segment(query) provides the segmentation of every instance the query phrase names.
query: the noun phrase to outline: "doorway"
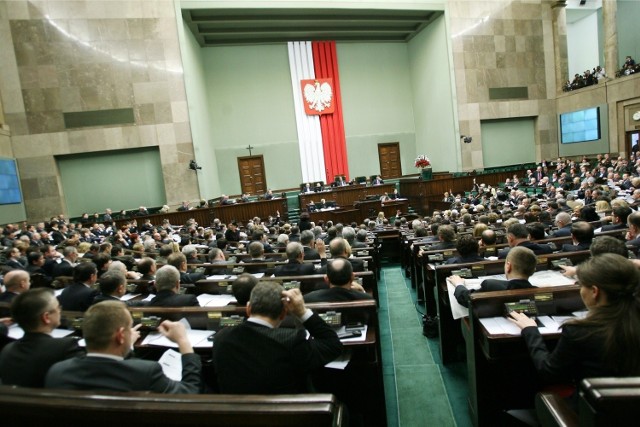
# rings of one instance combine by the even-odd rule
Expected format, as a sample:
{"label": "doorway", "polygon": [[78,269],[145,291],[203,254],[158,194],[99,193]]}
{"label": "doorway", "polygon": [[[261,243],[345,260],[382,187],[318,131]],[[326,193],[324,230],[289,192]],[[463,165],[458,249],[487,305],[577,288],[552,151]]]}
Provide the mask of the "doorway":
{"label": "doorway", "polygon": [[626,143],[626,149],[627,157],[630,153],[634,153],[637,156],[640,151],[640,129],[635,131],[627,132]]}
{"label": "doorway", "polygon": [[400,154],[399,142],[392,143],[386,143],[378,144],[378,150],[380,166],[380,173],[382,180],[387,179],[398,178],[402,176]]}
{"label": "doorway", "polygon": [[253,156],[238,157],[238,168],[240,176],[241,189],[242,193],[246,193],[250,195],[263,195],[266,191],[266,182],[263,155]]}

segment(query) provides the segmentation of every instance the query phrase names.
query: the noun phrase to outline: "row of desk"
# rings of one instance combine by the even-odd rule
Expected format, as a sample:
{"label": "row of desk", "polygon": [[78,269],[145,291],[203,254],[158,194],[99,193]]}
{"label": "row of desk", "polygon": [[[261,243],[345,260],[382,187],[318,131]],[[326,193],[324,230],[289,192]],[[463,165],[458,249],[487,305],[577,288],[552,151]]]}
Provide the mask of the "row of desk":
{"label": "row of desk", "polygon": [[259,217],[264,220],[271,216],[275,217],[278,211],[283,220],[287,220],[288,210],[287,198],[273,198],[275,199],[232,204],[230,205],[218,205],[211,208],[206,208],[194,209],[187,211],[179,211],[138,216],[132,216],[128,218],[120,218],[115,220],[118,227],[133,219],[137,220],[139,227],[148,218],[155,227],[161,225],[164,219],[168,219],[172,225],[185,224],[189,219],[193,218],[199,225],[207,227],[210,226],[215,218],[220,219],[223,223],[227,224],[232,221],[245,222],[255,217]]}
{"label": "row of desk", "polygon": [[333,209],[321,210],[309,213],[311,221],[318,223],[318,221],[331,221],[334,223],[350,224],[354,222],[358,224],[362,223],[366,219],[372,219],[376,217],[379,212],[383,212],[386,218],[396,216],[397,211],[406,212],[409,204],[408,199],[400,199],[383,203],[378,200],[368,200],[356,202],[353,207],[340,207]]}
{"label": "row of desk", "polygon": [[348,186],[331,188],[322,192],[312,193],[303,193],[299,195],[300,208],[305,208],[313,200],[316,204],[322,199],[335,201],[338,206],[351,206],[356,202],[364,200],[369,196],[378,196],[378,199],[386,193],[391,194],[394,192],[395,184],[385,184],[374,186],[368,186],[361,184]]}

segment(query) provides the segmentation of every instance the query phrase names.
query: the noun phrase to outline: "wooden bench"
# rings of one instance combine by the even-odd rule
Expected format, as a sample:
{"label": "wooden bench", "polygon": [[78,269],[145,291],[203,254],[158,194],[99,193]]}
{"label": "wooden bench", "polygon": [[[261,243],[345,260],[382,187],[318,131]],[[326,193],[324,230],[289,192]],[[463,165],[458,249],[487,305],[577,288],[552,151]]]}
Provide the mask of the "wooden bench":
{"label": "wooden bench", "polygon": [[[459,270],[465,268],[470,268],[473,277],[504,273],[504,260],[497,260],[466,264],[432,265],[428,266],[428,274],[425,280],[425,296],[434,297],[439,319],[439,330],[440,350],[443,364],[458,360],[457,353],[457,348],[462,342],[462,336],[460,330],[459,321],[453,319],[450,306],[446,278],[451,275],[453,270]],[[589,251],[560,253],[538,256],[538,263],[536,271],[553,269],[553,261],[567,258],[575,265],[590,257]]]}
{"label": "wooden bench", "polygon": [[23,388],[0,385],[0,409],[5,427],[21,427],[27,425],[45,425],[51,423],[70,427],[79,426],[109,427],[114,425],[138,427],[177,426],[265,426],[299,426],[334,427],[342,426],[344,421],[344,408],[334,395],[327,394],[271,395],[173,395],[135,392],[127,393],[111,393]]}
{"label": "wooden bench", "polygon": [[[523,339],[519,336],[498,334],[490,335],[480,322],[481,318],[504,316],[504,302],[515,302],[525,299],[534,300],[539,295],[545,303],[538,306],[541,315],[569,315],[573,312],[584,309],[579,285],[564,286],[477,293],[472,294],[470,299],[469,316],[461,321],[461,331],[465,341],[466,348],[470,413],[474,426],[478,427],[499,425],[502,412],[507,409],[530,407],[539,388],[538,377]],[[560,333],[542,336],[552,346],[558,340]]]}
{"label": "wooden bench", "polygon": [[640,402],[640,377],[629,377],[627,378],[588,378],[581,381],[579,388],[578,412],[567,404],[566,400],[552,393],[539,393],[536,397],[536,411],[540,424],[544,427],[558,427],[562,426],[571,427],[583,426],[604,427],[616,425],[632,425],[637,422],[638,406]]}

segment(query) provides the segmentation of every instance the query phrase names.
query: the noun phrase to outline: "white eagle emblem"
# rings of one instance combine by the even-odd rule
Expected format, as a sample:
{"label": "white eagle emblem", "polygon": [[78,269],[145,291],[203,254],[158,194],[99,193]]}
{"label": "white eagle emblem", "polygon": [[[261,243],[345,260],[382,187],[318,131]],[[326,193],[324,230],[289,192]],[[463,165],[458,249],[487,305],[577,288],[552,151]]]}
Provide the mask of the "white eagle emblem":
{"label": "white eagle emblem", "polygon": [[304,96],[309,108],[316,111],[321,112],[330,107],[333,95],[331,86],[329,83],[325,82],[321,84],[317,81],[313,84],[307,83],[304,88]]}

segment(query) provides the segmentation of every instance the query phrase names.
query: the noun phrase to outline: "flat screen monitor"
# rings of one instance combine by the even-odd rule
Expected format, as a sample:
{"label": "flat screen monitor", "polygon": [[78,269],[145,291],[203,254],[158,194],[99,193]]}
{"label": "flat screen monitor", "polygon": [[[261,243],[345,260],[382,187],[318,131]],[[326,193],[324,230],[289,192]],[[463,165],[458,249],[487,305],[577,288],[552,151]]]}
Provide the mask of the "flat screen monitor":
{"label": "flat screen monitor", "polygon": [[0,159],[0,205],[13,204],[17,204],[22,202],[22,198],[17,168],[15,160],[11,159]]}
{"label": "flat screen monitor", "polygon": [[600,107],[591,108],[560,114],[560,122],[561,144],[568,144],[600,140],[601,136],[600,113]]}

